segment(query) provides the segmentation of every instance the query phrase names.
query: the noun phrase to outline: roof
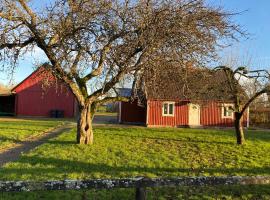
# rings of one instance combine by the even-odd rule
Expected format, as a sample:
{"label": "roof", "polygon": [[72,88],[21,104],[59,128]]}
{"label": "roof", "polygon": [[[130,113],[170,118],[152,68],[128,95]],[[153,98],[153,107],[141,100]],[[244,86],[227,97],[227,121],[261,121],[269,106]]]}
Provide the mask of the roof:
{"label": "roof", "polygon": [[223,71],[215,71],[204,68],[186,67],[188,68],[180,68],[176,66],[170,66],[170,68],[167,66],[158,70],[150,70],[148,69],[141,81],[141,88],[143,88],[145,95],[147,99],[174,100],[172,99],[187,100],[210,100],[231,101],[233,100],[227,80],[225,75]]}
{"label": "roof", "polygon": [[19,83],[12,88],[11,91],[14,92],[15,92],[18,87],[22,85],[22,84],[36,73],[42,69],[42,66],[40,67],[35,70],[29,75]]}
{"label": "roof", "polygon": [[46,63],[44,63],[38,67],[36,68],[38,69],[36,69],[24,79],[19,83],[12,88],[11,91],[11,92],[15,92],[18,87],[20,86],[27,80],[31,77],[35,75],[36,73],[39,76],[43,76],[45,77],[48,73],[46,72],[48,72],[50,68],[50,63],[49,65],[46,61]]}

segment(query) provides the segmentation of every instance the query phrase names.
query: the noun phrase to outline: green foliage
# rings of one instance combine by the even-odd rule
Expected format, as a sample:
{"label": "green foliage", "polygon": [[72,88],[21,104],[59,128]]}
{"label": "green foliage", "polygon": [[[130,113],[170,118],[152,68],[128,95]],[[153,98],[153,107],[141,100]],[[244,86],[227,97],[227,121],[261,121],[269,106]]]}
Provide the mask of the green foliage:
{"label": "green foliage", "polygon": [[99,107],[98,105],[97,112],[102,112],[103,113],[107,112],[107,109],[105,105],[100,105]]}
{"label": "green foliage", "polygon": [[108,115],[112,114],[116,115],[118,110],[117,107],[117,105],[115,104],[111,104],[111,106],[105,105],[99,105],[97,108],[96,114],[106,114],[104,115],[108,114]]}
{"label": "green foliage", "polygon": [[0,171],[0,180],[46,180],[69,179],[106,178],[133,177],[139,176],[156,177],[193,176],[252,175],[270,175],[270,159],[269,155],[270,147],[270,132],[249,131],[247,134],[247,144],[240,146],[235,144],[235,137],[233,131],[217,130],[207,130],[160,128],[158,129],[126,127],[95,127],[95,141],[93,145],[77,145],[75,142],[75,130],[63,134],[27,154],[23,154],[19,160],[15,162],[7,164]]}
{"label": "green foliage", "polygon": [[28,137],[36,136],[45,131],[55,127],[61,123],[62,122],[50,120],[13,120],[13,121],[6,119],[8,120],[1,120],[0,123],[0,151],[8,146],[18,142],[22,142],[23,141]]}

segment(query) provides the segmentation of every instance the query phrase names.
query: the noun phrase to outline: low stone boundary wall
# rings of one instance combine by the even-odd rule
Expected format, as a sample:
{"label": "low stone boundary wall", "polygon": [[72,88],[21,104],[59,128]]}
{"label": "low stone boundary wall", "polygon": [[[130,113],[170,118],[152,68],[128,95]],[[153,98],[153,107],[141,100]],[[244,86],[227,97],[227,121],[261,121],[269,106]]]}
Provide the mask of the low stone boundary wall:
{"label": "low stone boundary wall", "polygon": [[166,178],[148,178],[140,177],[136,178],[114,179],[102,179],[80,180],[74,180],[52,181],[0,181],[0,191],[3,192],[24,191],[65,190],[95,189],[125,188],[134,188],[139,189],[149,187],[162,187],[195,186],[207,186],[230,185],[243,185],[266,184],[270,184],[270,176],[254,176],[248,177],[232,176],[230,177],[188,177]]}

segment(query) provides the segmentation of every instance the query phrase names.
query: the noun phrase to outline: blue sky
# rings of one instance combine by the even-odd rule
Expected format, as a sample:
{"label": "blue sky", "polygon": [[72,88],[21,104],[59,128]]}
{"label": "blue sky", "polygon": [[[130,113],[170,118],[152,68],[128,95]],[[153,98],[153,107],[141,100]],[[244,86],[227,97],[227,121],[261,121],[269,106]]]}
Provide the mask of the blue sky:
{"label": "blue sky", "polygon": [[242,39],[239,43],[235,43],[232,51],[237,50],[244,54],[248,53],[252,59],[254,65],[258,65],[258,67],[267,67],[270,63],[270,36],[269,38],[270,32],[270,15],[269,11],[270,7],[270,0],[261,0],[257,1],[251,0],[209,0],[209,2],[213,2],[218,5],[222,5],[227,10],[235,12],[239,12],[243,11],[242,14],[232,17],[234,21],[239,24],[250,34],[247,40]]}
{"label": "blue sky", "polygon": [[[234,16],[232,19],[237,23],[241,25],[250,35],[248,40],[242,39],[239,43],[235,43],[233,47],[231,47],[223,52],[220,53],[225,55],[237,52],[238,56],[245,62],[245,55],[248,54],[247,58],[248,57],[252,59],[252,63],[254,67],[267,68],[270,63],[270,12],[269,14],[270,6],[270,0],[261,0],[257,1],[253,0],[208,0],[208,3],[222,6],[226,10],[236,12],[245,11],[240,15]],[[20,82],[34,70],[36,61],[45,61],[45,56],[38,50],[35,55],[28,54],[25,58],[20,61],[19,66],[15,72],[14,81],[16,83]],[[7,74],[0,74],[0,83],[5,83],[6,85],[9,81]],[[48,2],[51,0],[42,1],[34,0],[35,3],[38,2]],[[36,4],[39,7],[40,3]]]}

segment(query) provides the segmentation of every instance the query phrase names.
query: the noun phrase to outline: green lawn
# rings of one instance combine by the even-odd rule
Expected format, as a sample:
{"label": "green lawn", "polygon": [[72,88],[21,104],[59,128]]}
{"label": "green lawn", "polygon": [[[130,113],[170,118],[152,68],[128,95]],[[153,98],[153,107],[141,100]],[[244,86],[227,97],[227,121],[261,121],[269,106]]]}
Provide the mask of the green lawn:
{"label": "green lawn", "polygon": [[115,116],[116,118],[117,114],[118,113],[112,112],[97,112],[96,111],[95,116]]}
{"label": "green lawn", "polygon": [[[251,186],[236,186],[202,187],[192,187],[170,188],[146,188],[146,194],[147,200],[166,200],[164,199],[173,200],[187,200],[185,199],[194,200],[270,200],[270,185],[253,185]],[[87,199],[104,200],[135,200],[135,189],[111,189],[109,190],[99,190],[77,191],[53,191],[47,192],[43,191],[35,192],[26,192],[0,193],[0,199],[15,200],[21,200],[52,199],[77,200]]]}
{"label": "green lawn", "polygon": [[1,118],[0,123],[0,151],[13,144],[19,142],[23,141],[27,138],[31,136],[35,136],[43,132],[51,129],[63,122],[52,120],[27,120],[11,118],[10,119],[6,118],[5,119]]}
{"label": "green lawn", "polygon": [[135,176],[158,177],[191,176],[199,176],[203,175],[207,176],[240,175],[270,175],[270,133],[266,132],[252,131],[248,132],[246,145],[240,146],[236,145],[233,131],[184,129],[162,128],[158,129],[142,128],[95,127],[95,143],[91,146],[75,144],[75,130],[64,133],[57,138],[52,140],[27,154],[23,154],[19,160],[12,163],[6,164],[4,168],[0,169],[0,179],[7,180],[43,180],[100,178],[137,177]]}
{"label": "green lawn", "polygon": [[[93,146],[75,145],[75,130],[63,134],[27,154],[23,154],[19,160],[5,165],[0,171],[0,180],[46,180],[69,179],[106,178],[134,177],[138,176],[157,177],[192,176],[252,175],[270,175],[270,132],[252,131],[247,132],[247,145],[240,146],[236,145],[233,131],[162,128],[156,129],[137,127],[103,127],[95,127],[95,141]],[[165,188],[147,189],[147,199],[242,199],[270,199],[270,185],[260,186],[235,186],[186,188]],[[0,199],[82,199],[86,197],[92,199],[134,199],[134,189],[116,189],[112,190],[64,191],[19,193],[1,193]]]}

